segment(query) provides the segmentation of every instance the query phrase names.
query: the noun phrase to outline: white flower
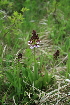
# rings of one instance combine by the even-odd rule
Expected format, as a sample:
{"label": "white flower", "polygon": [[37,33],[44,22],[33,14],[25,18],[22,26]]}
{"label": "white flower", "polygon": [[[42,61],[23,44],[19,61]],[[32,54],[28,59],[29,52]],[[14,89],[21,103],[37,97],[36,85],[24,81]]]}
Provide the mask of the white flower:
{"label": "white flower", "polygon": [[30,49],[33,49],[34,47],[35,46],[30,46]]}

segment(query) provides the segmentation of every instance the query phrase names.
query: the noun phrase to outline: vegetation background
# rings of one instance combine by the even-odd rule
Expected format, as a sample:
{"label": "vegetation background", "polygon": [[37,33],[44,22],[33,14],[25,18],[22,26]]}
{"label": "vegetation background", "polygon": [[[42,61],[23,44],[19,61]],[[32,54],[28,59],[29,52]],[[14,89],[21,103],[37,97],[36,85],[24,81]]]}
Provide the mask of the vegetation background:
{"label": "vegetation background", "polygon": [[[70,0],[0,0],[0,104],[3,105],[53,105],[70,105]],[[38,35],[39,39],[41,40],[40,44],[40,48],[36,48],[32,49],[28,46],[28,42],[32,35],[32,31],[35,30]]]}

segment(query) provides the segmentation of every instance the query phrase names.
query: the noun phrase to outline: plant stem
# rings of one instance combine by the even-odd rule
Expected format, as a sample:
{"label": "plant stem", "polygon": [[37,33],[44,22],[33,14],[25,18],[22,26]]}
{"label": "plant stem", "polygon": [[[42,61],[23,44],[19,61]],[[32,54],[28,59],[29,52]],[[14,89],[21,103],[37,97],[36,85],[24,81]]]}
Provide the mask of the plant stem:
{"label": "plant stem", "polygon": [[36,61],[35,56],[35,46],[34,48],[34,66]]}
{"label": "plant stem", "polygon": [[35,57],[36,52],[35,54],[35,47],[34,49],[34,81],[38,79],[38,71],[36,61],[36,57],[35,59],[36,55]]}

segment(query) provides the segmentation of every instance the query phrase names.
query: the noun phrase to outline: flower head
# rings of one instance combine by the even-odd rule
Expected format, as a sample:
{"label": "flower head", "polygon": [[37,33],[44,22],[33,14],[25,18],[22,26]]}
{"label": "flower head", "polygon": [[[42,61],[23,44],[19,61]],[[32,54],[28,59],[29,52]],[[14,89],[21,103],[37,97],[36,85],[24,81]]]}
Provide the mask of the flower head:
{"label": "flower head", "polygon": [[20,52],[18,55],[18,59],[22,59],[22,54]]}
{"label": "flower head", "polygon": [[30,41],[28,41],[28,45],[30,45],[30,47],[32,50],[35,46],[36,48],[41,46],[39,46],[39,45],[41,41],[39,40],[38,33],[37,35],[35,30],[33,30],[32,34],[32,38],[31,36]]}
{"label": "flower head", "polygon": [[58,49],[53,55],[54,59],[57,59],[59,57],[60,51]]}

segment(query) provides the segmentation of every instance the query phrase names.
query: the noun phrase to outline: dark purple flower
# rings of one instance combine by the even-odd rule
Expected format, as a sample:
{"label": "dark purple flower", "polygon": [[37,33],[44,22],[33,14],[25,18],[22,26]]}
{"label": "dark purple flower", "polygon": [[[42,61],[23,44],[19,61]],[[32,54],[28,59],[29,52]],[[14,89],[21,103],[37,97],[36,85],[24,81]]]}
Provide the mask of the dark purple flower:
{"label": "dark purple flower", "polygon": [[37,35],[35,30],[33,30],[32,35],[32,36],[28,42],[28,46],[29,44],[31,49],[33,49],[34,47],[38,48],[36,47],[41,47],[39,45],[41,41],[39,40],[38,33]]}
{"label": "dark purple flower", "polygon": [[22,59],[22,54],[20,52],[18,55],[18,59]]}
{"label": "dark purple flower", "polygon": [[60,53],[58,49],[53,55],[53,56],[56,60],[58,58]]}

